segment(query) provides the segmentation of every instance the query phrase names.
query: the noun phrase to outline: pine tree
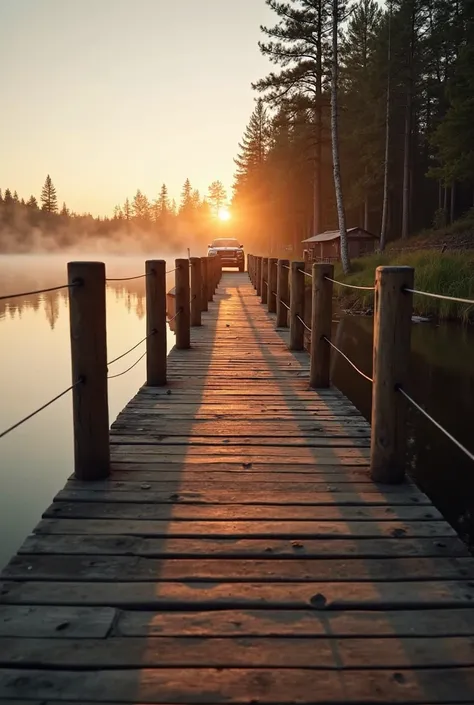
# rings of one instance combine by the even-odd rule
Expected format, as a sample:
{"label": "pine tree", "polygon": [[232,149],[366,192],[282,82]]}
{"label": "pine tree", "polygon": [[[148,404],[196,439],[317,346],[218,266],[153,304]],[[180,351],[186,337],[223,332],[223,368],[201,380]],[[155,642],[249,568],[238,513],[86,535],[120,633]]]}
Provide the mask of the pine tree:
{"label": "pine tree", "polygon": [[8,187],[5,191],[4,200],[5,205],[11,205],[13,202],[13,197],[9,188]]}
{"label": "pine tree", "polygon": [[314,135],[309,145],[314,155],[313,196],[313,233],[320,232],[322,227],[322,161],[324,130],[324,115],[327,101],[324,95],[323,85],[328,76],[327,65],[328,44],[326,33],[330,28],[331,0],[290,0],[284,3],[277,0],[266,0],[267,5],[276,13],[279,19],[274,28],[262,27],[262,31],[270,39],[269,43],[259,42],[260,51],[273,63],[281,67],[281,72],[273,73],[253,85],[259,92],[264,92],[272,103],[280,106],[295,100],[301,104],[302,97],[312,118]]}
{"label": "pine tree", "polygon": [[36,198],[32,195],[31,195],[26,204],[27,206],[28,207],[32,209],[38,209],[38,203]]}
{"label": "pine tree", "polygon": [[124,219],[124,214],[120,205],[116,205],[114,208],[114,213],[113,218],[115,221]]}
{"label": "pine tree", "polygon": [[220,210],[225,204],[227,199],[227,195],[224,187],[221,181],[215,180],[209,187],[209,191],[208,198],[211,208],[213,215],[217,216]]}
{"label": "pine tree", "polygon": [[193,211],[193,203],[192,194],[193,190],[189,178],[187,178],[183,186],[181,197],[179,212],[183,215],[190,215]]}
{"label": "pine tree", "polygon": [[23,206],[27,205],[26,204],[24,198],[22,197],[20,201],[20,204]]}
{"label": "pine tree", "polygon": [[52,182],[50,175],[48,174],[45,181],[41,194],[42,209],[47,212],[52,213],[56,213],[58,209],[57,197],[56,190]]}
{"label": "pine tree", "polygon": [[0,203],[3,203],[3,198],[2,191],[0,188]]}
{"label": "pine tree", "polygon": [[168,192],[167,186],[164,182],[161,188],[158,202],[159,204],[159,212],[161,218],[165,218],[169,215],[170,207]]}
{"label": "pine tree", "polygon": [[132,218],[132,210],[129,199],[127,198],[124,204],[123,209],[124,219],[129,222]]}
{"label": "pine tree", "polygon": [[234,189],[238,189],[244,186],[255,173],[260,171],[264,163],[268,148],[269,132],[269,121],[267,111],[261,98],[259,98],[243,136],[242,140],[239,144],[239,154],[234,160],[237,167]]}
{"label": "pine tree", "polygon": [[150,205],[147,197],[139,190],[137,191],[132,204],[132,210],[134,218],[143,225],[150,221]]}
{"label": "pine tree", "polygon": [[13,200],[15,203],[19,203],[19,197],[17,192],[15,189],[13,196]]}

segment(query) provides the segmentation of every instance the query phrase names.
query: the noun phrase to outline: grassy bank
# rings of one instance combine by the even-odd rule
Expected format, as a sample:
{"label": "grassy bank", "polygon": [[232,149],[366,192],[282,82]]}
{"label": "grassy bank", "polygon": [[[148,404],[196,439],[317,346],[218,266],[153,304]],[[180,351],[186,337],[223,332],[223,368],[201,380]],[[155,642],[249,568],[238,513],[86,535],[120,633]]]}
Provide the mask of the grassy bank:
{"label": "grassy bank", "polygon": [[[336,278],[347,283],[363,286],[373,286],[376,267],[382,265],[407,265],[415,268],[415,288],[424,291],[451,296],[474,299],[474,252],[450,253],[431,250],[422,250],[413,252],[390,253],[376,254],[352,261],[352,273],[345,277],[339,264],[336,268]],[[474,321],[474,306],[414,295],[414,313],[424,316],[433,316],[439,319],[449,320]],[[346,289],[335,286],[335,291],[343,308],[363,311],[373,307],[373,293]]]}

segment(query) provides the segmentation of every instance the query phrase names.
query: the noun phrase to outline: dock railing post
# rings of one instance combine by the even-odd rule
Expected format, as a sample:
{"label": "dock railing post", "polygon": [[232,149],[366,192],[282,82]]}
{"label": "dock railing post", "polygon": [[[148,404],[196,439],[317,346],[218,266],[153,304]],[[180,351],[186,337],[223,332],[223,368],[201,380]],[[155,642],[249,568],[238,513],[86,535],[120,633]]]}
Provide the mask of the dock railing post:
{"label": "dock railing post", "polygon": [[268,313],[275,313],[276,311],[277,278],[277,258],[269,258],[268,263]]}
{"label": "dock railing post", "polygon": [[288,310],[282,301],[289,305],[289,260],[283,259],[279,259],[277,269],[277,284],[276,307],[276,327],[288,327]]}
{"label": "dock railing post", "polygon": [[310,386],[314,388],[325,388],[330,386],[330,359],[331,347],[323,338],[331,339],[332,317],[332,304],[333,284],[325,277],[334,278],[334,267],[330,264],[323,264],[313,263],[312,268],[312,300],[311,321]]}
{"label": "dock railing post", "polygon": [[166,384],[167,362],[167,332],[166,309],[166,262],[162,260],[148,260],[145,265],[146,279],[146,330],[147,334],[146,351],[147,386],[155,387]]}
{"label": "dock railing post", "polygon": [[214,283],[214,279],[215,257],[211,257],[208,259],[207,282],[207,288],[208,302],[212,302],[215,288]]}
{"label": "dock railing post", "polygon": [[201,274],[201,257],[190,257],[191,269],[191,326],[195,327],[197,326],[201,326],[201,291],[202,287]]}
{"label": "dock railing post", "polygon": [[371,424],[371,478],[378,483],[396,484],[404,481],[407,443],[406,414],[406,403],[401,394],[397,392],[397,385],[405,384],[408,373],[410,346],[412,307],[412,294],[404,290],[414,288],[414,269],[410,267],[381,266],[376,269],[374,302],[375,300],[374,323],[372,415]]}
{"label": "dock railing post", "polygon": [[84,481],[97,481],[108,477],[110,470],[109,426],[107,366],[106,319],[106,282],[105,265],[101,262],[68,262],[68,271],[69,295],[70,332],[71,344],[72,378],[73,382],[83,380],[72,389],[74,441],[74,472],[76,479]]}
{"label": "dock railing post", "polygon": [[177,259],[175,265],[176,269],[175,290],[176,314],[175,324],[176,338],[176,349],[186,349],[190,348],[190,291],[189,276],[190,268],[188,259]]}
{"label": "dock railing post", "polygon": [[290,278],[290,350],[300,350],[304,349],[304,326],[300,319],[304,320],[305,275],[301,272],[304,270],[305,263],[300,261],[291,261]]}
{"label": "dock railing post", "polygon": [[261,283],[262,261],[262,257],[257,255],[256,260],[256,292],[259,297],[261,294]]}
{"label": "dock railing post", "polygon": [[265,305],[268,300],[268,264],[269,260],[267,257],[263,257],[261,267],[261,303]]}
{"label": "dock railing post", "polygon": [[204,255],[201,259],[201,312],[208,312],[208,270],[209,258]]}

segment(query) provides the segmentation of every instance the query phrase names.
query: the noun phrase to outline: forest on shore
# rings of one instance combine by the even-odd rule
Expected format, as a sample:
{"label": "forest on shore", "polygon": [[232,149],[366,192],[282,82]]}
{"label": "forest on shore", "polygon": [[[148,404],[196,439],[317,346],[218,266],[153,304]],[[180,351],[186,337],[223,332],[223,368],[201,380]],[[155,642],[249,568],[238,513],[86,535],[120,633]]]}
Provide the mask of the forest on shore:
{"label": "forest on shore", "polygon": [[127,198],[123,205],[116,205],[112,217],[95,217],[88,213],[79,214],[70,210],[64,201],[60,209],[56,188],[49,174],[44,183],[39,201],[33,194],[26,200],[10,189],[0,190],[0,252],[6,253],[47,252],[63,251],[69,249],[81,249],[87,252],[106,250],[113,253],[150,252],[182,252],[189,248],[201,250],[218,231],[221,224],[217,216],[227,203],[227,195],[223,184],[217,180],[210,185],[206,195],[203,199],[198,190],[194,190],[188,178],[184,183],[179,204],[169,197],[166,184],[162,185],[156,199],[151,200],[139,189],[133,198]]}
{"label": "forest on shore", "polygon": [[[275,15],[275,25],[262,28],[261,53],[272,61],[276,69],[252,84],[258,99],[239,147],[233,207],[253,236],[255,248],[265,255],[288,247],[300,252],[302,239],[325,230],[341,228],[341,209],[348,227],[361,226],[381,237],[382,249],[389,240],[404,238],[427,227],[443,228],[472,207],[474,194],[474,2],[470,0],[387,0],[383,7],[375,0],[358,0],[352,3],[341,0],[265,0]],[[340,165],[342,200],[336,205],[334,171],[334,146]]]}

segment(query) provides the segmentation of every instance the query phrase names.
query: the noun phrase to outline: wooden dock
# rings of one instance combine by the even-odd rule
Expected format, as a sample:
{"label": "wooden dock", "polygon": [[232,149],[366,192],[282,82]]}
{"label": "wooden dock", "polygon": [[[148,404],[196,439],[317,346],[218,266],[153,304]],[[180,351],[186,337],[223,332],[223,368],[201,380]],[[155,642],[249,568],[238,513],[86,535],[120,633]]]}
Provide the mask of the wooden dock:
{"label": "wooden dock", "polygon": [[246,274],[224,273],[217,295],[193,333],[191,350],[173,350],[168,360],[168,386],[141,389],[114,422],[110,438],[113,475],[108,480],[85,484],[71,478],[3,573],[0,588],[0,702],[49,705],[53,703],[202,703],[474,703],[474,561],[451,527],[414,484],[376,486],[368,476],[370,428],[351,403],[334,387],[320,392],[308,389],[308,355],[288,351],[286,330],[275,330],[274,317],[264,310]]}

